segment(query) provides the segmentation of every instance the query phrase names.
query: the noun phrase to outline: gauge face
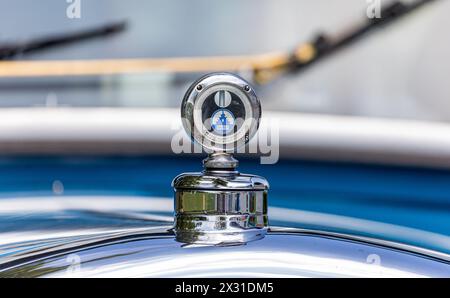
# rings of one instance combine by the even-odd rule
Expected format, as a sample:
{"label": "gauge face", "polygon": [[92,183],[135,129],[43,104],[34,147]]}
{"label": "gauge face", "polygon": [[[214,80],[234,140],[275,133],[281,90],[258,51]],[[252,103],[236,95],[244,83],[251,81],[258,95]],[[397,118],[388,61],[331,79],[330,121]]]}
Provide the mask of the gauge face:
{"label": "gauge face", "polygon": [[203,97],[199,97],[199,101],[196,109],[201,111],[201,122],[207,131],[218,136],[230,136],[240,130],[245,119],[252,116],[250,114],[246,113],[249,106],[244,104],[245,100],[242,100],[241,97],[246,95],[239,90],[232,86],[226,85],[218,85],[205,92]]}
{"label": "gauge face", "polygon": [[259,101],[250,85],[240,77],[226,73],[217,73],[208,75],[195,82],[188,90],[183,100],[181,113],[184,127],[193,140],[201,144],[206,151],[223,152],[233,152],[239,147],[245,145],[257,131],[261,114],[261,109]]}

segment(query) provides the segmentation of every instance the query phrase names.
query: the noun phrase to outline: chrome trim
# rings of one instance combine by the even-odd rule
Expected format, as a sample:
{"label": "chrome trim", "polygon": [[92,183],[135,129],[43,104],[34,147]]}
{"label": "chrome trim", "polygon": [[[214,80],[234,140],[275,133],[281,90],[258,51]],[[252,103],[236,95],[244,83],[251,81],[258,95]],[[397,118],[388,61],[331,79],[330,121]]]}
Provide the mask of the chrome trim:
{"label": "chrome trim", "polygon": [[[338,234],[323,233],[319,231],[283,228],[273,228],[263,240],[243,245],[228,247],[191,244],[187,245],[176,243],[168,227],[156,229],[136,229],[121,233],[107,232],[93,236],[81,233],[71,238],[43,240],[39,243],[26,243],[29,249],[22,243],[16,243],[17,251],[2,259],[0,266],[0,277],[184,277],[376,277],[450,277],[450,264],[448,255],[445,259],[430,256],[427,251],[408,246],[404,246],[393,243]],[[77,256],[80,262],[78,270],[71,270],[72,263],[68,262],[71,256]]]}
{"label": "chrome trim", "polygon": [[341,233],[327,231],[321,230],[313,230],[301,228],[283,227],[270,227],[268,233],[288,234],[297,233],[299,234],[333,238],[338,239],[364,243],[371,245],[375,245],[389,249],[400,250],[406,253],[421,255],[423,257],[434,259],[441,262],[446,262],[450,264],[450,255],[442,252],[437,251],[403,243],[380,239],[356,235]]}
{"label": "chrome trim", "polygon": [[268,189],[269,187],[267,180],[259,176],[236,173],[230,175],[228,170],[219,174],[214,174],[210,172],[202,173],[185,173],[175,177],[172,183],[175,189],[192,190],[234,190],[259,190],[263,191]]}
{"label": "chrome trim", "polygon": [[204,168],[210,171],[215,171],[223,169],[232,169],[237,168],[239,164],[238,160],[233,157],[232,155],[223,153],[212,153],[207,158],[203,160],[203,164]]}

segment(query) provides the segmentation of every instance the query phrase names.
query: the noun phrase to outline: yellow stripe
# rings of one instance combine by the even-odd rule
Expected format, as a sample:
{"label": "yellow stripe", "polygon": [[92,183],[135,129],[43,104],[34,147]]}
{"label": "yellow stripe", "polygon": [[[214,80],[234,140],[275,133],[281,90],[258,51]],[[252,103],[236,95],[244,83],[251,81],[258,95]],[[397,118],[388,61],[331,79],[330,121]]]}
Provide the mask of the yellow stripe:
{"label": "yellow stripe", "polygon": [[128,73],[165,72],[200,72],[223,71],[231,71],[263,69],[270,69],[285,64],[288,60],[288,55],[284,53],[269,53],[269,54],[246,56],[206,57],[194,58],[174,58],[152,59],[131,59],[97,60],[41,61],[8,61],[0,62],[0,77],[27,77],[50,76],[75,76],[98,75],[110,75]]}

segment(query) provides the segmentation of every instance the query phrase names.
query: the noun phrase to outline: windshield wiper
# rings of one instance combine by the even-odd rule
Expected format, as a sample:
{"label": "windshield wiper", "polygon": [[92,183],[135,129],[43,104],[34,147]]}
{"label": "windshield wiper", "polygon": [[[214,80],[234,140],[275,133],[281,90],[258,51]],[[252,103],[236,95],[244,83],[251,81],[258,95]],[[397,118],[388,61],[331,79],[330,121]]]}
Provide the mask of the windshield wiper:
{"label": "windshield wiper", "polygon": [[381,8],[380,14],[380,18],[368,18],[367,22],[337,37],[329,37],[325,34],[319,34],[312,42],[300,45],[294,51],[285,61],[278,62],[271,67],[265,68],[254,69],[254,77],[255,81],[262,84],[270,81],[275,78],[280,74],[284,72],[291,73],[297,73],[304,70],[313,64],[334,53],[343,48],[352,44],[373,31],[388,25],[428,4],[438,0],[418,0],[406,3],[403,1],[393,1],[386,6]]}
{"label": "windshield wiper", "polygon": [[81,31],[61,34],[33,39],[23,42],[7,44],[0,44],[0,60],[7,60],[15,57],[15,56],[27,54],[34,52],[45,50],[52,47],[64,45],[95,38],[104,37],[121,32],[126,29],[126,22],[124,21],[108,24],[102,26]]}
{"label": "windshield wiper", "polygon": [[280,52],[246,56],[193,57],[134,59],[87,60],[65,61],[28,61],[0,62],[0,77],[64,76],[103,75],[110,75],[128,73],[145,73],[159,71],[179,73],[184,72],[199,72],[204,73],[218,71],[250,71],[255,82],[261,84],[267,83],[281,75],[300,72],[329,56],[337,52],[341,49],[358,41],[374,30],[389,25],[428,4],[438,0],[414,0],[412,1],[394,1],[381,8],[380,18],[369,19],[351,30],[337,36],[330,37],[325,34],[320,34],[311,42],[302,44],[291,52]]}

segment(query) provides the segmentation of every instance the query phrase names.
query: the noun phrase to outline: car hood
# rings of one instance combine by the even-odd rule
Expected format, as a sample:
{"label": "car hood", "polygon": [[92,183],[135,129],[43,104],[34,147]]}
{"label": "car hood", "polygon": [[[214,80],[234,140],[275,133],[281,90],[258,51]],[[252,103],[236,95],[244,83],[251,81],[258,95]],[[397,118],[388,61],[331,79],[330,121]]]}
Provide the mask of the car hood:
{"label": "car hood", "polygon": [[[172,200],[165,198],[124,197],[106,197],[87,196],[81,197],[48,198],[44,197],[5,199],[0,201],[3,207],[0,216],[2,223],[0,242],[0,276],[5,277],[407,277],[450,276],[450,258],[446,253],[413,245],[400,241],[389,241],[389,233],[383,237],[367,236],[377,232],[377,226],[369,222],[347,221],[350,219],[330,217],[324,219],[318,214],[303,213],[299,210],[272,208],[273,219],[284,218],[284,226],[271,227],[268,234],[264,239],[241,245],[190,245],[177,242],[172,231]],[[389,232],[405,234],[415,231],[402,230],[399,226]],[[303,214],[305,227],[293,221]],[[365,226],[351,232],[351,225],[357,223]],[[334,228],[325,225],[326,219],[331,225],[335,221]],[[433,241],[446,241],[446,239],[429,238]],[[315,224],[326,228],[311,228]]]}

